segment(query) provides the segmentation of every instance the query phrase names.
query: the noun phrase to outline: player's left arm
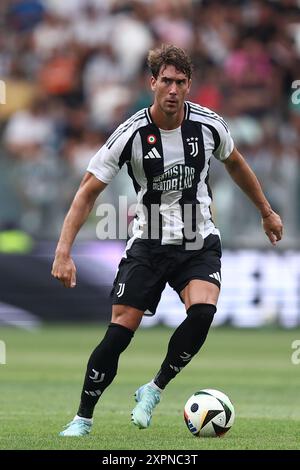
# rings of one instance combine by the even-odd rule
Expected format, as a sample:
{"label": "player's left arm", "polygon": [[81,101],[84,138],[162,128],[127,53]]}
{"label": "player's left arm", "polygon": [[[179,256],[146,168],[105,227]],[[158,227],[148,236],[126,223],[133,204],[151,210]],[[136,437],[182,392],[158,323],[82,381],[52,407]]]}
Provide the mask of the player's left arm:
{"label": "player's left arm", "polygon": [[265,196],[258,180],[254,172],[249,166],[241,154],[234,148],[229,157],[223,161],[230,176],[250,199],[260,211],[262,219],[262,226],[271,243],[274,245],[282,238],[283,226],[280,216],[272,210],[271,206]]}

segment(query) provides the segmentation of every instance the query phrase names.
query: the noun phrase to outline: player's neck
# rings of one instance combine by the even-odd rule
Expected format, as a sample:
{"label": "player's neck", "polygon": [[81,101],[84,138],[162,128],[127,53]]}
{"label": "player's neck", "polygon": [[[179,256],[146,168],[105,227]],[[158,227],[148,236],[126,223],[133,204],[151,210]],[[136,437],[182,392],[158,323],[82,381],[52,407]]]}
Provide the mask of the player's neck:
{"label": "player's neck", "polygon": [[184,108],[180,109],[177,114],[166,114],[158,105],[154,103],[150,109],[151,117],[156,126],[164,130],[171,130],[180,127],[184,118]]}

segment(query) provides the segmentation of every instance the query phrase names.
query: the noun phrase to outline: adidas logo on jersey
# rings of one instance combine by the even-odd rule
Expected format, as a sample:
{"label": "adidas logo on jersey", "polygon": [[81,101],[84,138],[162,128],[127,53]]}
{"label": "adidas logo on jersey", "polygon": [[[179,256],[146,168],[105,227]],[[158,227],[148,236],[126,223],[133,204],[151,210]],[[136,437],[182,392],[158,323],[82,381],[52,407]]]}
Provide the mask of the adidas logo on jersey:
{"label": "adidas logo on jersey", "polygon": [[209,277],[211,277],[215,279],[219,282],[221,283],[221,277],[219,272],[216,272],[212,274],[209,274]]}
{"label": "adidas logo on jersey", "polygon": [[150,150],[147,154],[147,155],[144,156],[145,159],[158,159],[162,158],[157,149],[154,146],[154,148]]}

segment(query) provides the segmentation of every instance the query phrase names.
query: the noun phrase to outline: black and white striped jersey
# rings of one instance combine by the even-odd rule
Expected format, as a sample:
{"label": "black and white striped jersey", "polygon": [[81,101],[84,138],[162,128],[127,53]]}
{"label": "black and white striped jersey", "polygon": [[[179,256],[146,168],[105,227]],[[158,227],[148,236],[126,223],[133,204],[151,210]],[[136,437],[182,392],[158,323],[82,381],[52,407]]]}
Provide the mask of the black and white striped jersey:
{"label": "black and white striped jersey", "polygon": [[92,173],[100,180],[108,184],[124,164],[127,163],[128,173],[132,179],[137,195],[136,215],[133,228],[133,238],[159,238],[162,244],[181,244],[188,239],[192,240],[193,234],[198,233],[203,239],[211,233],[219,234],[211,218],[210,206],[212,198],[208,181],[210,160],[212,155],[222,162],[232,153],[234,145],[225,121],[217,114],[209,109],[186,100],[185,105],[185,118],[180,127],[173,130],[163,130],[158,128],[152,120],[149,108],[142,109],[118,127],[103,146],[90,161],[87,171]]}

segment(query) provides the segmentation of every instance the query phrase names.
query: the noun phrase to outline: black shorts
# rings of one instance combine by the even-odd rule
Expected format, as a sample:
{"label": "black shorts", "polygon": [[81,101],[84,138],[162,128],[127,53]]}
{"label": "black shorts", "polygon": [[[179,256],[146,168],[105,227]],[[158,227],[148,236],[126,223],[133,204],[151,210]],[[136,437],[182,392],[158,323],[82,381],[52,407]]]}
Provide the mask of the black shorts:
{"label": "black shorts", "polygon": [[187,250],[181,245],[161,245],[159,240],[136,239],[130,248],[126,251],[127,257],[121,260],[111,293],[112,299],[112,304],[119,304],[128,305],[143,311],[149,315],[154,314],[164,289],[167,282],[179,294],[192,279],[204,280],[217,285],[220,289],[221,273],[221,245],[219,236],[211,234],[205,238],[203,247],[199,250]]}

